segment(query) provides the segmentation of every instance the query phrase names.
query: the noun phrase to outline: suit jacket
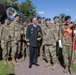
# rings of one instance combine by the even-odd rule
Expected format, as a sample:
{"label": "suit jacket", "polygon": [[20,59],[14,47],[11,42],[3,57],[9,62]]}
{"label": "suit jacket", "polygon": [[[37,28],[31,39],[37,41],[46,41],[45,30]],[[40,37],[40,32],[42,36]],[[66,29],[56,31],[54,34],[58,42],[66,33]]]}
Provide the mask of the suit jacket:
{"label": "suit jacket", "polygon": [[[35,28],[34,25],[32,25],[34,24],[30,25],[27,27],[26,34],[26,38],[29,40],[30,46],[35,47],[39,46],[38,45],[38,43],[37,38],[42,36],[42,31],[40,26],[38,24]],[[40,32],[41,35],[40,36],[38,35]]]}

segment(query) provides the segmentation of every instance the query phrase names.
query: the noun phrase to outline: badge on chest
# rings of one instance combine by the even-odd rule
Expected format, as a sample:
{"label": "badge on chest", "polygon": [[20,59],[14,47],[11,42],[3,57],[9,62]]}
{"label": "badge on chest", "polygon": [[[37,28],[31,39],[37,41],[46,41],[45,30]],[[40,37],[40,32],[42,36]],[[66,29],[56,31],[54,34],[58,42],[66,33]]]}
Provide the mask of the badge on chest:
{"label": "badge on chest", "polygon": [[35,31],[33,30],[35,29],[31,28],[31,34]]}

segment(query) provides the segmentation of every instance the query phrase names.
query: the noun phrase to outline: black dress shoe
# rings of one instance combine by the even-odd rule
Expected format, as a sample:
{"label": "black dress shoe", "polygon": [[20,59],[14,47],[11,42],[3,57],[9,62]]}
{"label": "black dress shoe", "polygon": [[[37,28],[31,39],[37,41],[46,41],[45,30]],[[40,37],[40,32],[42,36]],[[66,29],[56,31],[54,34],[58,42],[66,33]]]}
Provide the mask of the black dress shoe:
{"label": "black dress shoe", "polygon": [[38,64],[33,64],[36,66],[41,66]]}
{"label": "black dress shoe", "polygon": [[32,65],[29,65],[29,68],[32,68]]}

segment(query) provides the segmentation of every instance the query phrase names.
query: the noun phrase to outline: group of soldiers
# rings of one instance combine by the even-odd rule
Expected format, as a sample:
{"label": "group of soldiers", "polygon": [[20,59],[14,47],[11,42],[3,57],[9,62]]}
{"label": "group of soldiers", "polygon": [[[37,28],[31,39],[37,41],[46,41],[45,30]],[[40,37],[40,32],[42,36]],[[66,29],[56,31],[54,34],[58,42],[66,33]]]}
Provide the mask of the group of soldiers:
{"label": "group of soldiers", "polygon": [[[43,20],[41,17],[37,17],[37,21],[39,26],[41,27],[42,31],[42,35],[39,35],[43,38],[39,41],[38,42],[38,49],[37,47],[38,53],[38,58],[41,60],[43,60],[44,58],[45,62],[44,67],[46,67],[51,66],[53,71],[54,70],[55,70],[57,63],[60,63],[59,58],[63,59],[64,63],[63,61],[64,69],[64,73],[67,73],[69,69],[70,74],[71,72],[72,74],[72,63],[75,62],[76,62],[76,51],[74,46],[75,44],[75,34],[76,36],[75,26],[72,22],[71,24],[71,17],[69,16],[64,16],[66,17],[62,16],[61,18],[61,22],[59,22],[59,20],[58,16],[55,16],[53,19],[54,23],[51,23],[51,19],[47,18],[48,19],[43,18]],[[30,41],[26,38],[26,34],[27,28],[31,23],[27,20],[23,20],[22,23],[19,23],[19,15],[15,15],[14,17],[14,21],[10,21],[7,17],[5,20],[5,23],[2,25],[0,25],[0,42],[1,40],[0,44],[2,49],[2,55],[4,62],[5,65],[9,63],[10,63],[10,62],[9,58],[11,57],[12,58],[12,62],[14,65],[18,65],[18,61],[22,61],[25,60],[25,54],[28,59],[29,59],[29,47],[28,42]],[[21,52],[21,58],[19,58],[20,54]],[[62,56],[59,55],[62,53]]]}
{"label": "group of soldiers", "polygon": [[75,41],[76,37],[76,31],[75,33],[76,29],[75,31],[76,27],[76,24],[72,22],[71,21],[71,17],[69,16],[63,16],[62,15],[61,20],[59,23],[59,19],[58,16],[55,16],[53,19],[54,23],[51,23],[51,19],[47,18],[44,23],[41,23],[40,19],[42,18],[38,18],[38,25],[40,25],[42,29],[43,36],[41,41],[39,45],[40,49],[40,59],[42,58],[42,54],[44,58],[45,56],[44,60],[45,58],[46,60],[44,67],[52,66],[52,70],[55,70],[56,68],[57,63],[60,63],[60,59],[61,60],[64,67],[64,68],[63,72],[66,73],[69,71],[70,73],[74,73],[72,71],[72,67],[73,63],[76,63],[76,39]]}

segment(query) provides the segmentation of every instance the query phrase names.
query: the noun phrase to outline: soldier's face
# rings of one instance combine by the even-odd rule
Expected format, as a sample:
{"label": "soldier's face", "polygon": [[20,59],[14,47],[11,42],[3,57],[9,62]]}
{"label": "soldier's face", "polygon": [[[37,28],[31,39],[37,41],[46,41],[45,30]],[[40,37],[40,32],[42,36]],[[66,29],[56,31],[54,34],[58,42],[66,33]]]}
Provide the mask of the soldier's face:
{"label": "soldier's face", "polygon": [[18,15],[16,18],[15,16],[15,20],[18,21],[20,21],[18,20],[20,19]]}
{"label": "soldier's face", "polygon": [[49,21],[44,22],[46,23],[46,26],[48,26],[52,23]]}
{"label": "soldier's face", "polygon": [[6,19],[5,22],[7,25],[10,23],[10,20]]}
{"label": "soldier's face", "polygon": [[28,24],[29,23],[25,22],[24,21],[23,26],[27,26]]}
{"label": "soldier's face", "polygon": [[71,19],[68,19],[66,22],[68,25],[71,21]]}
{"label": "soldier's face", "polygon": [[63,23],[65,20],[65,18],[62,18]]}
{"label": "soldier's face", "polygon": [[38,19],[38,23],[41,23],[41,19]]}
{"label": "soldier's face", "polygon": [[57,18],[56,18],[54,19],[54,23],[56,23],[60,20]]}

